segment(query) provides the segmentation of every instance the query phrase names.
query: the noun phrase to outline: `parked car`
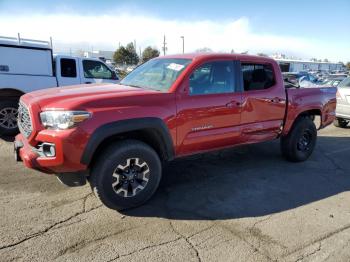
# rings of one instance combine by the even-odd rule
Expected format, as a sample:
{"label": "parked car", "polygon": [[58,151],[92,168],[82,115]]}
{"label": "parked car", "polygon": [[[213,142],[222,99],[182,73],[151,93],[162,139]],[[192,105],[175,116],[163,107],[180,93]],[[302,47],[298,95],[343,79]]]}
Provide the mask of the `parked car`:
{"label": "parked car", "polygon": [[338,127],[344,128],[349,124],[350,120],[350,77],[349,77],[345,79],[338,85],[337,99],[336,116],[335,122],[334,120],[334,125]]}
{"label": "parked car", "polygon": [[333,73],[335,74],[331,74],[327,77],[330,79],[331,78],[338,78],[343,77],[344,78],[348,77],[348,74],[344,73]]}
{"label": "parked car", "polygon": [[162,163],[184,156],[240,145],[280,139],[282,154],[290,161],[298,162],[307,160],[315,148],[317,136],[317,129],[313,121],[315,115],[321,115],[320,129],[330,124],[335,120],[336,88],[317,88],[307,89],[285,88],[279,66],[274,60],[267,57],[230,54],[189,54],[183,55],[165,56],[151,60],[138,67],[125,77],[119,85],[91,86],[80,86],[38,91],[23,95],[20,100],[19,123],[21,133],[17,135],[14,145],[17,159],[23,161],[25,166],[47,173],[56,174],[63,183],[70,186],[82,185],[89,181],[97,197],[108,207],[117,210],[134,207],[142,204],[152,196],[158,187],[162,174]]}
{"label": "parked car", "polygon": [[114,83],[118,83],[118,76],[104,63],[98,59],[88,58],[82,58],[67,56],[53,56],[51,47],[49,42],[16,38],[0,37],[0,135],[14,135],[18,133],[17,124],[17,112],[19,97],[25,93],[45,88],[72,85],[80,84],[103,83],[101,82]]}
{"label": "parked car", "polygon": [[321,82],[316,77],[311,74],[310,74],[306,72],[302,71],[300,72],[293,72],[283,73],[283,77],[286,83],[289,83],[299,87],[302,88],[314,87],[318,85]]}
{"label": "parked car", "polygon": [[323,86],[327,86],[336,87],[346,78],[342,77],[337,77],[339,78],[334,78],[328,79],[320,84]]}

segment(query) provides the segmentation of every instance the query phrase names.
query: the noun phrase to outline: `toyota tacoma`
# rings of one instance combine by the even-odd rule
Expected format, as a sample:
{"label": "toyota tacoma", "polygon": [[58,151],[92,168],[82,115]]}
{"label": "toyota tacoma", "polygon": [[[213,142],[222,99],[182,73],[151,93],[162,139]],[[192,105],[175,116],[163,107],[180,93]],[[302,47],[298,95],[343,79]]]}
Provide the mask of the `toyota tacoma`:
{"label": "toyota tacoma", "polygon": [[[186,54],[156,58],[141,65],[124,78],[119,84],[93,84],[42,90],[22,95],[19,104],[18,125],[21,133],[17,135],[14,144],[17,161],[23,161],[25,166],[50,174],[55,174],[61,182],[69,186],[83,185],[88,181],[97,197],[109,208],[120,210],[138,206],[148,200],[155,192],[160,182],[163,164],[175,158],[240,145],[280,139],[282,153],[287,160],[297,162],[306,160],[312,153],[315,147],[318,128],[323,128],[335,121],[336,95],[336,88],[314,88],[302,89],[285,86],[279,66],[274,60],[264,57],[230,54]],[[315,115],[320,117],[319,127],[314,122]]]}

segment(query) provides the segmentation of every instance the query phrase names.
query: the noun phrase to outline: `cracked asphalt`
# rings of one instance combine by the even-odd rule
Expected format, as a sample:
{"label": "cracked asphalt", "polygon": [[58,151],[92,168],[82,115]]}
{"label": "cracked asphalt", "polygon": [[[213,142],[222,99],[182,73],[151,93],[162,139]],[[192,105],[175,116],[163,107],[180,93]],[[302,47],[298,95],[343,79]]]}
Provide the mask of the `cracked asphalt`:
{"label": "cracked asphalt", "polygon": [[281,158],[278,141],[242,147],[177,160],[165,166],[160,189],[152,199],[142,207],[121,213],[110,210],[101,205],[93,195],[89,187],[68,188],[58,182],[54,176],[50,176],[26,169],[20,164],[15,164],[12,149],[12,143],[0,140],[0,228],[0,261],[350,261],[350,128],[342,129],[331,126],[320,132],[315,152],[306,163],[290,163]]}

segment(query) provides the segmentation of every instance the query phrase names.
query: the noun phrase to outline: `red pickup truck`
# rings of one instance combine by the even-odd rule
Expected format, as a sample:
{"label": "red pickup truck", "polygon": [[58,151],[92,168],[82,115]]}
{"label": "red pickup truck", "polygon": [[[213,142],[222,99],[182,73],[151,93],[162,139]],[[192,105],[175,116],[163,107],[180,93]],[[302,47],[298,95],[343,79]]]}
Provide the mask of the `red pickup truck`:
{"label": "red pickup truck", "polygon": [[142,204],[152,196],[159,184],[162,172],[162,163],[180,157],[240,145],[280,139],[282,154],[290,161],[305,161],[314,150],[317,136],[317,129],[313,121],[317,114],[321,118],[319,129],[331,124],[335,118],[336,96],[336,88],[310,88],[306,89],[286,88],[278,64],[270,58],[231,54],[187,54],[161,57],[149,61],[135,69],[118,84],[88,85],[42,90],[26,94],[20,98],[18,125],[21,132],[16,138],[14,145],[17,159],[24,162],[25,166],[47,173],[56,174],[63,183],[70,186],[83,185],[88,181],[96,195],[107,207],[118,210],[134,207]]}

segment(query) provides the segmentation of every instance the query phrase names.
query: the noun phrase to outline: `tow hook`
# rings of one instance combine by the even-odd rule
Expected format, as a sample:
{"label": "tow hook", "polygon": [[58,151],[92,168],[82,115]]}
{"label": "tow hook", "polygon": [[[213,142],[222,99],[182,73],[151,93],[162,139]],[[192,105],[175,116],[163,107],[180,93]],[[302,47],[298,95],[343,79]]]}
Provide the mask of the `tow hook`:
{"label": "tow hook", "polygon": [[20,156],[20,152],[19,154],[21,148],[23,147],[23,143],[20,141],[14,141],[14,150],[15,160],[18,162],[22,162],[22,160]]}

